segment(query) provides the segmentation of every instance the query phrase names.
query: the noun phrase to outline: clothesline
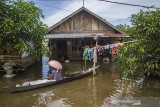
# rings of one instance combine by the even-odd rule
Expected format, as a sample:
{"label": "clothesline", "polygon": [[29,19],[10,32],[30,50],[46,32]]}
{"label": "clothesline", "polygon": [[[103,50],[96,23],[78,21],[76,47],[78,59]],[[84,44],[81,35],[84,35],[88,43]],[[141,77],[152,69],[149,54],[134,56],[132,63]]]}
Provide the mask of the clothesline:
{"label": "clothesline", "polygon": [[88,47],[84,48],[83,57],[84,60],[87,61],[85,60],[90,60],[91,61],[94,57],[94,50],[97,50],[98,55],[102,55],[104,57],[112,57],[110,55],[114,56],[113,57],[119,54],[117,52],[117,47],[123,46],[125,44],[137,42],[139,40],[135,40],[133,41],[124,42],[120,43],[110,44],[105,45],[101,46],[103,45],[96,47],[90,48]]}
{"label": "clothesline", "polygon": [[139,41],[140,40],[132,40],[134,41],[123,42],[121,43],[128,44],[126,43],[131,43]]}
{"label": "clothesline", "polygon": [[132,41],[125,42],[119,43],[109,44],[102,46],[105,48],[110,48],[114,47],[123,46],[124,44],[133,43],[138,41],[140,40],[134,40]]}

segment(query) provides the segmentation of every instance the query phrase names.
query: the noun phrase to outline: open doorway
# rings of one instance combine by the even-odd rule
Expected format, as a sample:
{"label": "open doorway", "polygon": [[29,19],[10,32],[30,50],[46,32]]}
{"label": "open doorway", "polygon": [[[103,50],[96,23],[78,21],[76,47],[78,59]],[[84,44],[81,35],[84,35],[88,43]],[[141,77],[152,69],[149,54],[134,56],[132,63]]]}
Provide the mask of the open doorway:
{"label": "open doorway", "polygon": [[65,60],[67,57],[67,51],[66,40],[57,40],[56,44],[57,48],[57,56],[58,60]]}

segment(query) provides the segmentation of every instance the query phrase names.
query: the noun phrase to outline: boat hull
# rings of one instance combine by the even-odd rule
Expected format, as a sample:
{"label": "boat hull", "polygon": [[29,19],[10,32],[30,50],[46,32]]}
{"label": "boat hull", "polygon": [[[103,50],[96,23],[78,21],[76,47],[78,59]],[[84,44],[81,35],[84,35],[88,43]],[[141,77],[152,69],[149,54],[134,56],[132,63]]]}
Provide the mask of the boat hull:
{"label": "boat hull", "polygon": [[[64,83],[75,80],[85,77],[92,74],[94,69],[92,68],[88,69],[86,72],[78,73],[73,75],[67,76],[68,77],[61,79],[63,80],[56,81],[52,81],[40,84],[32,85],[22,86],[18,87],[14,87],[10,88],[10,92],[12,92],[13,93],[26,91],[36,89],[44,87],[51,86]],[[96,66],[98,67],[95,67],[96,70],[99,66]]]}

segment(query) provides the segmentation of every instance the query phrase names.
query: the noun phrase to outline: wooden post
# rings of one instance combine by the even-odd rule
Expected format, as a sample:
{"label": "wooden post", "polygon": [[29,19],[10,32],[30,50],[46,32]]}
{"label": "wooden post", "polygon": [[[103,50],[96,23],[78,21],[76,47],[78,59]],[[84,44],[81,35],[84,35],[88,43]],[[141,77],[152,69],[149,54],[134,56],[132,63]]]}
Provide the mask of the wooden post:
{"label": "wooden post", "polygon": [[72,44],[71,40],[68,40],[67,43],[67,55],[68,61],[72,56]]}
{"label": "wooden post", "polygon": [[94,61],[93,68],[94,68],[93,73],[93,77],[96,73],[95,68],[97,61],[97,46],[100,39],[100,35],[99,37],[98,35],[93,38],[96,42],[96,45],[94,51],[94,56],[93,63]]}
{"label": "wooden post", "polygon": [[94,49],[94,56],[93,63],[94,61],[93,68],[94,68],[93,72],[93,76],[96,75],[95,67],[97,62],[97,44],[98,44],[96,40],[96,45]]}

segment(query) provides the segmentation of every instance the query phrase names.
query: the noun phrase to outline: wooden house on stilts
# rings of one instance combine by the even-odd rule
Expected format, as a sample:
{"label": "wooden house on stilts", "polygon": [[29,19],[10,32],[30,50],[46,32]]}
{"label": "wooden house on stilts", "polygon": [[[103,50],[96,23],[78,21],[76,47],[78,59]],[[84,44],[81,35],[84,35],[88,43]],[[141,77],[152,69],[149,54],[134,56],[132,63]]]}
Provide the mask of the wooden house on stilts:
{"label": "wooden house on stilts", "polygon": [[114,43],[117,39],[121,38],[128,37],[125,33],[123,33],[117,29],[111,24],[104,19],[97,15],[92,12],[84,7],[82,7],[73,13],[51,27],[50,28],[49,35],[48,33],[47,37],[49,40],[49,47],[52,52],[52,57],[57,58],[62,58],[71,60],[76,59],[82,59],[83,49],[82,47],[86,45],[93,46],[95,45],[95,41],[92,39],[97,35],[101,36],[100,42],[97,44],[102,45],[104,45],[108,43]]}

